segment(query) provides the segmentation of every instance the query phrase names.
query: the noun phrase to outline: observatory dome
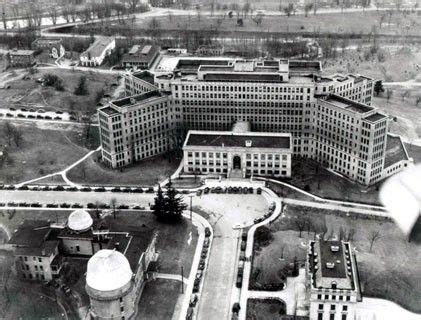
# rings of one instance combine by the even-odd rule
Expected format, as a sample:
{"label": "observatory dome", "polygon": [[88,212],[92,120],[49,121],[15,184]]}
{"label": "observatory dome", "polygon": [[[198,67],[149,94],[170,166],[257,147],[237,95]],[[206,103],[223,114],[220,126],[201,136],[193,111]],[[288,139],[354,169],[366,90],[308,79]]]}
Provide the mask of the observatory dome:
{"label": "observatory dome", "polygon": [[86,280],[88,286],[93,289],[101,291],[110,291],[119,289],[125,286],[132,278],[132,271],[129,263],[126,257],[121,253],[115,250],[104,249],[99,251],[88,260]]}
{"label": "observatory dome", "polygon": [[68,219],[68,227],[72,230],[78,232],[82,232],[87,230],[92,226],[93,222],[92,218],[88,212],[84,210],[74,210],[70,215]]}

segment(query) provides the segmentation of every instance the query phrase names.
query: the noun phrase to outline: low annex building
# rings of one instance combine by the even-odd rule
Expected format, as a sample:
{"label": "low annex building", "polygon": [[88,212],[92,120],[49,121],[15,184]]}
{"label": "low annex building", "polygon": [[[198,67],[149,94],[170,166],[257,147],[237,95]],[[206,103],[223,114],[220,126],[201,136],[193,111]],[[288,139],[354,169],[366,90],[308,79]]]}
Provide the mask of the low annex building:
{"label": "low annex building", "polygon": [[49,52],[51,57],[55,59],[64,56],[65,52],[65,49],[63,45],[63,40],[60,38],[38,38],[32,42],[32,48],[36,50],[44,49],[48,49]]}
{"label": "low annex building", "polygon": [[14,49],[14,50],[9,51],[10,65],[14,67],[28,67],[32,66],[35,62],[35,51],[33,50],[18,50]]}
{"label": "low annex building", "polygon": [[80,61],[81,65],[87,67],[91,67],[100,66],[104,61],[106,57],[110,54],[112,50],[114,50],[116,45],[115,38],[111,37],[105,37],[101,36],[96,39],[90,46],[87,50],[80,55]]}
{"label": "low annex building", "polygon": [[307,288],[309,297],[310,311],[309,316],[310,320],[350,320],[355,319],[356,311],[356,304],[362,300],[356,258],[349,242],[317,240],[318,241],[310,241],[309,246],[306,265],[307,279]]}
{"label": "low annex building", "polygon": [[292,150],[291,135],[286,133],[237,132],[225,131],[212,132],[212,131],[194,131],[189,131],[183,147],[184,158],[184,171],[187,173],[211,174],[224,175],[231,177],[243,178],[254,175],[280,177],[291,177],[291,164]]}
{"label": "low annex building", "polygon": [[160,48],[154,45],[146,45],[142,47],[139,45],[134,45],[129,51],[129,52],[123,55],[122,60],[122,64],[124,68],[143,69],[149,69],[158,57]]}

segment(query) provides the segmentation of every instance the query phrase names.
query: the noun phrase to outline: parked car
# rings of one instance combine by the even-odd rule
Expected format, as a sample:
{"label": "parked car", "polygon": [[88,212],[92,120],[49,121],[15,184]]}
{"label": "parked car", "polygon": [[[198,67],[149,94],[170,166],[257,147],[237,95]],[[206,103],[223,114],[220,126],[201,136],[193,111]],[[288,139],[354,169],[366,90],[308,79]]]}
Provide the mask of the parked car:
{"label": "parked car", "polygon": [[259,186],[257,189],[257,194],[259,194],[259,196],[262,192],[262,190]]}
{"label": "parked car", "polygon": [[205,229],[205,235],[206,237],[210,237],[211,233],[210,229],[207,227]]}
{"label": "parked car", "polygon": [[200,270],[204,270],[205,266],[205,261],[200,261],[198,268]]}
{"label": "parked car", "polygon": [[261,217],[256,218],[254,220],[254,224],[256,224],[262,222],[264,219]]}
{"label": "parked car", "polygon": [[202,190],[200,189],[196,191],[196,195],[199,196],[201,196],[202,192]]}
{"label": "parked car", "polygon": [[191,299],[190,300],[189,305],[190,307],[194,307],[196,304],[198,300],[198,299],[197,295],[192,295]]}
{"label": "parked car", "polygon": [[204,189],[204,193],[207,194],[208,194],[210,190],[209,187],[207,187]]}
{"label": "parked car", "polygon": [[186,320],[191,320],[193,317],[193,308],[191,307],[189,307],[187,311],[186,318]]}

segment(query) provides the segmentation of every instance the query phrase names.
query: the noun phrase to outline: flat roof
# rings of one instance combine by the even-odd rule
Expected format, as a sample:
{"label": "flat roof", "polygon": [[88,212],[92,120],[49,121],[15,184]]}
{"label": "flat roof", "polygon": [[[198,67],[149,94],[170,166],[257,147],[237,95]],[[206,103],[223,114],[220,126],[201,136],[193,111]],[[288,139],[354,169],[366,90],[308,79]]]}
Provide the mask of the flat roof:
{"label": "flat roof", "polygon": [[134,77],[138,79],[142,80],[149,83],[153,85],[155,84],[154,79],[154,75],[151,73],[147,71],[142,71],[144,72],[139,72],[133,73],[133,77]]}
{"label": "flat roof", "polygon": [[107,115],[111,115],[118,114],[118,111],[113,108],[109,106],[105,106],[105,107],[98,109],[101,111],[107,114]]}
{"label": "flat roof", "polygon": [[154,45],[146,45],[142,47],[138,45],[136,45],[132,47],[128,53],[124,54],[122,58],[122,62],[139,62],[150,63],[155,57],[159,51],[159,47]]}
{"label": "flat roof", "polygon": [[224,66],[228,66],[229,62],[233,60],[227,59],[226,60],[220,59],[179,59],[175,69],[183,70],[188,69],[193,69],[197,70],[201,65],[210,65],[217,66],[215,65]]}
{"label": "flat roof", "polygon": [[236,72],[238,73],[209,73],[204,75],[204,81],[238,81],[261,82],[280,82],[282,75],[280,74],[273,74],[267,73],[269,74],[257,73],[242,73]]}
{"label": "flat roof", "polygon": [[294,60],[289,60],[289,68],[290,72],[319,72],[322,70],[321,65],[319,61],[314,61]]}
{"label": "flat roof", "polygon": [[291,136],[287,135],[273,135],[264,133],[244,133],[222,132],[210,132],[210,133],[190,131],[185,144],[187,146],[202,146],[225,147],[246,147],[246,142],[251,141],[251,148],[278,148],[289,149],[291,144]]}
{"label": "flat roof", "polygon": [[375,122],[382,119],[387,118],[387,116],[378,112],[375,113],[366,117],[365,120],[372,122]]}
{"label": "flat roof", "polygon": [[337,95],[332,94],[327,96],[326,101],[340,108],[352,111],[358,113],[365,113],[373,110],[374,108],[370,106],[348,99],[342,97]]}
{"label": "flat roof", "polygon": [[[321,265],[322,277],[337,278],[346,278],[345,262],[343,249],[341,241],[321,241],[320,243]],[[326,264],[330,262],[335,264],[333,268],[328,268]],[[338,251],[332,251],[332,246],[338,248]]]}
{"label": "flat roof", "polygon": [[405,146],[404,146],[400,137],[388,134],[387,136],[386,149],[385,157],[384,168],[386,168],[402,160],[409,160],[407,154]]}
{"label": "flat roof", "polygon": [[140,102],[146,102],[149,100],[154,100],[154,99],[162,97],[167,96],[167,94],[158,90],[153,90],[155,91],[151,91],[137,95],[127,97],[122,99],[117,100],[110,102],[114,105],[118,107],[123,107],[132,105],[136,104]]}

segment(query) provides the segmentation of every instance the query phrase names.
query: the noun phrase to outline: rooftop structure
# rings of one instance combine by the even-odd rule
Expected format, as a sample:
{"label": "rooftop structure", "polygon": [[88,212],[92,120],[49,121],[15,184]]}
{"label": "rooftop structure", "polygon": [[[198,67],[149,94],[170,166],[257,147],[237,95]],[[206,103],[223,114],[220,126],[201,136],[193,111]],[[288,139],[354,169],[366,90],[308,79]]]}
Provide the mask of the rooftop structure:
{"label": "rooftop structure", "polygon": [[93,56],[94,57],[100,56],[103,52],[108,47],[111,42],[115,41],[115,39],[110,37],[106,37],[100,36],[102,37],[97,37],[97,38],[84,53],[84,54]]}
{"label": "rooftop structure", "polygon": [[352,112],[364,114],[374,110],[374,108],[370,106],[342,97],[337,95],[331,94],[324,100],[327,102],[339,108],[347,110]]}
{"label": "rooftop structure", "polygon": [[92,217],[90,215],[87,211],[80,209],[76,210],[71,213],[68,219],[68,227],[73,231],[78,232],[82,232],[86,231],[92,227],[93,221]]}
{"label": "rooftop structure", "polygon": [[104,249],[99,251],[89,259],[87,269],[86,282],[88,286],[96,290],[103,291],[109,291],[116,290],[124,286],[129,282],[130,282],[133,274],[129,263],[126,257],[121,253],[115,250]]}
{"label": "rooftop structure", "polygon": [[136,105],[140,103],[145,103],[151,100],[157,99],[158,98],[165,97],[168,95],[163,92],[156,90],[157,91],[152,91],[137,95],[113,101],[111,104],[119,108],[128,107],[132,105]]}

